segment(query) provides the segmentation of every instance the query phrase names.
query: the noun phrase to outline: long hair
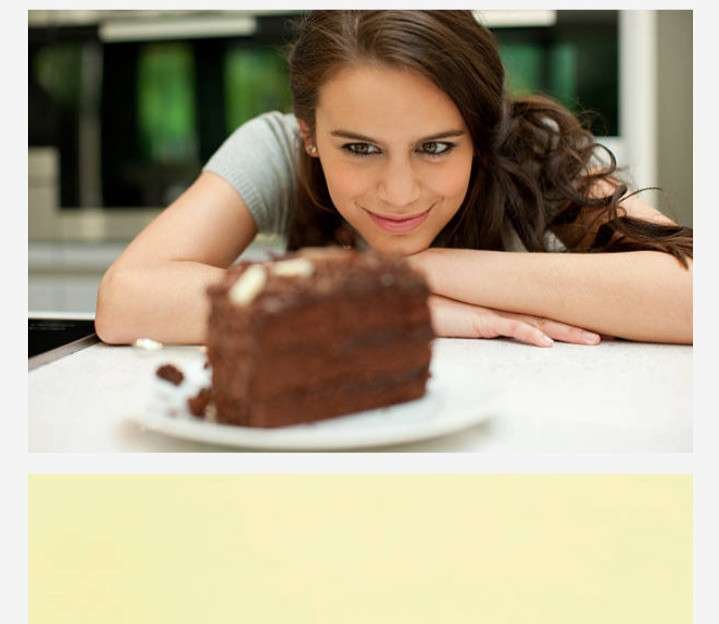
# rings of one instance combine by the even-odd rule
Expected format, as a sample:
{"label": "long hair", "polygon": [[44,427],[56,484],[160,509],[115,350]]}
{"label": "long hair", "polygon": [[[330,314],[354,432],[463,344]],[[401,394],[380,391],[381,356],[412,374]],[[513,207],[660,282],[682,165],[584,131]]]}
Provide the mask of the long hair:
{"label": "long hair", "polygon": [[[288,56],[294,115],[307,123],[313,136],[315,132],[315,113],[321,86],[341,68],[364,62],[377,62],[389,67],[413,70],[424,76],[450,97],[464,118],[475,148],[468,189],[460,208],[434,240],[432,246],[478,249],[503,250],[502,230],[510,224],[528,251],[546,251],[545,235],[549,230],[559,234],[568,251],[597,252],[656,250],[673,254],[685,267],[693,252],[692,229],[680,226],[656,224],[627,216],[620,203],[627,197],[627,185],[620,180],[614,155],[596,142],[588,127],[588,116],[575,116],[558,102],[541,95],[513,99],[506,91],[505,74],[493,34],[476,21],[471,11],[328,11],[311,11],[296,24],[296,36],[289,48]],[[291,250],[305,245],[352,244],[352,236],[331,201],[321,163],[300,149],[296,189],[292,207],[288,245]],[[597,195],[599,184],[612,191]],[[601,149],[608,159],[597,158]]]}

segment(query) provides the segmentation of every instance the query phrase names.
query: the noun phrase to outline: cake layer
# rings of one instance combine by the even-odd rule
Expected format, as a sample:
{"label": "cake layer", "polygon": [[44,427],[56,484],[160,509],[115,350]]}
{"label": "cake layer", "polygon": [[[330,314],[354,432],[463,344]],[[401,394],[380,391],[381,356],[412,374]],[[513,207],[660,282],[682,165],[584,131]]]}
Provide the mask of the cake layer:
{"label": "cake layer", "polygon": [[230,353],[225,358],[221,352],[216,354],[216,363],[213,369],[213,386],[220,389],[222,393],[239,399],[248,394],[254,398],[262,400],[275,394],[302,388],[307,390],[333,383],[337,380],[353,376],[357,378],[396,374],[430,364],[431,346],[424,335],[414,339],[404,334],[395,334],[393,339],[361,346],[355,345],[350,353],[333,350],[327,346],[323,351],[318,344],[313,344],[310,351],[277,352],[264,351],[253,361]]}
{"label": "cake layer", "polygon": [[310,392],[296,392],[279,395],[264,401],[248,401],[230,400],[225,397],[215,397],[218,422],[245,426],[268,427],[276,427],[325,419],[335,416],[373,409],[416,399],[424,395],[429,374],[428,367],[389,378],[385,376],[361,383],[356,383],[353,379]]}
{"label": "cake layer", "polygon": [[208,348],[237,343],[235,349],[254,350],[250,342],[258,342],[273,349],[304,347],[309,342],[330,341],[340,349],[346,344],[349,348],[357,335],[360,342],[373,331],[390,332],[403,329],[421,328],[432,338],[429,310],[426,301],[426,295],[404,297],[397,293],[384,293],[371,297],[352,297],[336,296],[318,300],[306,301],[291,310],[284,310],[272,315],[253,315],[251,311],[239,310],[227,300],[217,301],[210,319],[211,330],[208,334]]}

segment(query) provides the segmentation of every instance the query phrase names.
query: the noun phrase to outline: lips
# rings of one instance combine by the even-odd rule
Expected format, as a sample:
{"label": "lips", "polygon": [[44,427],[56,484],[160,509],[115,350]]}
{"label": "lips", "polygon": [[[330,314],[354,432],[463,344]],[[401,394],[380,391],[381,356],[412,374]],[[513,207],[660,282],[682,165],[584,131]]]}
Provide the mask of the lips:
{"label": "lips", "polygon": [[367,211],[370,217],[376,225],[387,231],[394,233],[406,233],[412,231],[425,221],[429,214],[431,208],[422,213],[405,218],[387,217],[378,215],[374,213]]}

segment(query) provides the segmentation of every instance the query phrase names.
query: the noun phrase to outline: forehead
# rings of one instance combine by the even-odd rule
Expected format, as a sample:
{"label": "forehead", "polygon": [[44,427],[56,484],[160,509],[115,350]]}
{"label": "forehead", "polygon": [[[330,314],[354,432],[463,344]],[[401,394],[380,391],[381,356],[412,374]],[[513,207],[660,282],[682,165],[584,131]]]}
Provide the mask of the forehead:
{"label": "forehead", "polygon": [[362,64],[344,68],[335,73],[320,89],[316,117],[318,130],[325,131],[341,128],[385,138],[432,134],[433,131],[443,131],[450,127],[466,129],[460,112],[450,97],[428,79],[415,71],[393,68],[381,65]]}

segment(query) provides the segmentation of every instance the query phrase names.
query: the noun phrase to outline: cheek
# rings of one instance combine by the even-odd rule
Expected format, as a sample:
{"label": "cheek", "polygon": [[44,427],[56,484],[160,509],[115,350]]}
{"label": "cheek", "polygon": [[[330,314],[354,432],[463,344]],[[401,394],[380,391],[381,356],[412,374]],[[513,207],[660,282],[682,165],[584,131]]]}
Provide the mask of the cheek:
{"label": "cheek", "polygon": [[471,168],[471,159],[470,161],[454,163],[449,166],[445,167],[440,171],[435,171],[433,175],[426,177],[427,185],[431,188],[432,192],[443,197],[457,199],[461,202],[467,191],[470,178]]}
{"label": "cheek", "polygon": [[341,203],[357,197],[361,196],[367,192],[371,185],[370,177],[360,168],[347,163],[341,160],[329,159],[322,162],[322,166],[330,195],[335,204]]}

